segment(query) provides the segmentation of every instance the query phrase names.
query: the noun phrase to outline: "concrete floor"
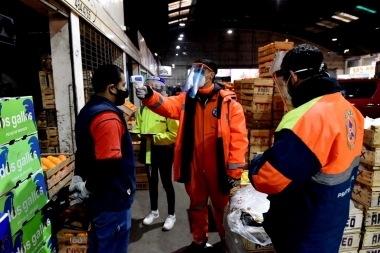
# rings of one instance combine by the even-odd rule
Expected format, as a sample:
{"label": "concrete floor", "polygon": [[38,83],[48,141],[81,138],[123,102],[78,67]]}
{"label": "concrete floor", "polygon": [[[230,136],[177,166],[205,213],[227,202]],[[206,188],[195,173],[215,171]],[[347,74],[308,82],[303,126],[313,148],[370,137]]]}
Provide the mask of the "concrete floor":
{"label": "concrete floor", "polygon": [[[150,211],[149,190],[137,190],[134,202],[132,206],[132,226],[128,251],[128,253],[169,253],[180,252],[193,241],[189,226],[187,211],[189,204],[189,198],[182,183],[173,182],[176,196],[176,223],[172,230],[168,231],[162,231],[162,227],[167,215],[167,207],[166,194],[160,181],[159,186],[159,207],[160,217],[154,221],[152,225],[146,226],[142,225],[142,221]],[[213,232],[209,232],[209,239],[208,243],[213,244],[221,241],[218,234],[214,229]]]}

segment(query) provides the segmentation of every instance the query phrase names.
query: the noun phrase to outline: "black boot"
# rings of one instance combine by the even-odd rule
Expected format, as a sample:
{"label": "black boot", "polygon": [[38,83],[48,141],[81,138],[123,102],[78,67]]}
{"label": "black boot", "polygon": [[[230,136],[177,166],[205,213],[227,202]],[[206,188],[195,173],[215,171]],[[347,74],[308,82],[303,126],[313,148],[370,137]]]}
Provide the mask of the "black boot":
{"label": "black boot", "polygon": [[213,245],[214,251],[216,253],[216,252],[221,253],[230,253],[230,251],[225,239],[226,238],[221,238],[221,241],[217,243],[216,243]]}
{"label": "black boot", "polygon": [[204,252],[205,247],[206,245],[205,243],[197,244],[197,243],[193,241],[183,252],[184,253],[200,253]]}

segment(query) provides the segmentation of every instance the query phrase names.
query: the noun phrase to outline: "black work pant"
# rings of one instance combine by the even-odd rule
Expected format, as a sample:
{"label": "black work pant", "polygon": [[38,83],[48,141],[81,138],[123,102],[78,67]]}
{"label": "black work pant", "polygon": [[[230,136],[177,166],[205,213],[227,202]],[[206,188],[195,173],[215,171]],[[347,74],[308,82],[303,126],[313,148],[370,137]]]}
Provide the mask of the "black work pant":
{"label": "black work pant", "polygon": [[175,212],[175,195],[172,178],[172,159],[168,159],[168,161],[164,162],[161,161],[159,165],[153,164],[146,164],[145,166],[146,172],[148,176],[150,198],[151,210],[158,210],[158,182],[159,180],[158,173],[160,173],[160,178],[167,195],[168,213],[169,215],[173,215]]}

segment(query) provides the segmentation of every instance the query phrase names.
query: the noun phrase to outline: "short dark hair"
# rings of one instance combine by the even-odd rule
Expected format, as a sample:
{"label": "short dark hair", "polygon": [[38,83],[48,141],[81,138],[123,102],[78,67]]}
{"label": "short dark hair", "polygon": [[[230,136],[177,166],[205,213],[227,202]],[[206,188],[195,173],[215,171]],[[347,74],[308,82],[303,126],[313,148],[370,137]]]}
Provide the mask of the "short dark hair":
{"label": "short dark hair", "polygon": [[285,55],[281,64],[281,68],[285,78],[288,79],[291,71],[295,72],[295,71],[303,69],[308,69],[308,71],[304,71],[302,72],[296,73],[299,77],[303,79],[305,78],[314,76],[322,72],[327,70],[327,67],[323,60],[324,58],[322,52],[316,47],[309,44],[301,44],[288,51]]}
{"label": "short dark hair", "polygon": [[111,64],[108,64],[104,65],[100,65],[93,75],[92,80],[94,91],[96,93],[104,92],[109,84],[114,84],[115,86],[122,80],[121,75],[122,73],[123,75],[123,70],[119,67],[115,65]]}

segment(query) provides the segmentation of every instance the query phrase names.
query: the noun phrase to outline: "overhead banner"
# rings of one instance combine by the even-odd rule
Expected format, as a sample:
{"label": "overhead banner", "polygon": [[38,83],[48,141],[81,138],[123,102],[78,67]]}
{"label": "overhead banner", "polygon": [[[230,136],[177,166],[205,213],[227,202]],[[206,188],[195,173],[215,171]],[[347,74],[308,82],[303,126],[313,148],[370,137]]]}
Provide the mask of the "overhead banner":
{"label": "overhead banner", "polygon": [[171,77],[172,73],[172,69],[171,66],[160,66],[159,72],[160,70],[160,76],[163,77]]}

